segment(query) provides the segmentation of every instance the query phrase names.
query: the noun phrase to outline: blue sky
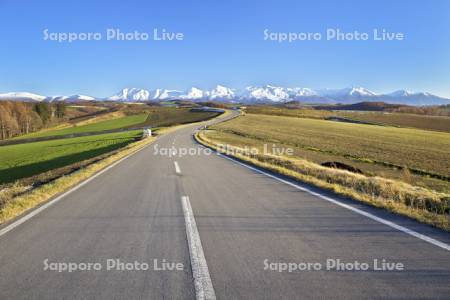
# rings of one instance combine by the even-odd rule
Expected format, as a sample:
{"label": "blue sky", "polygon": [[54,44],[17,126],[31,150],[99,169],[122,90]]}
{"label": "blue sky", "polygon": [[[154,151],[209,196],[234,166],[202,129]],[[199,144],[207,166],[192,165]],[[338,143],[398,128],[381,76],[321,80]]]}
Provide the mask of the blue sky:
{"label": "blue sky", "polygon": [[[192,86],[209,89],[218,83],[237,88],[249,85],[269,84],[318,88],[325,87],[335,88],[353,86],[363,86],[378,92],[386,92],[402,88],[431,92],[450,98],[450,1],[384,1],[282,1],[209,0],[169,1],[130,0],[124,1],[36,1],[0,0],[0,39],[0,92],[28,91],[49,95],[81,93],[101,97],[108,96],[125,87],[186,89]],[[268,28],[270,32],[323,32],[328,28],[339,28],[344,31],[372,32],[374,28],[405,33],[405,41],[306,41],[287,43],[264,41],[263,31]],[[104,32],[107,28],[118,28],[124,32],[130,31],[151,32],[155,28],[184,33],[184,41],[84,41],[60,43],[43,39],[43,30],[47,28],[51,32]]]}

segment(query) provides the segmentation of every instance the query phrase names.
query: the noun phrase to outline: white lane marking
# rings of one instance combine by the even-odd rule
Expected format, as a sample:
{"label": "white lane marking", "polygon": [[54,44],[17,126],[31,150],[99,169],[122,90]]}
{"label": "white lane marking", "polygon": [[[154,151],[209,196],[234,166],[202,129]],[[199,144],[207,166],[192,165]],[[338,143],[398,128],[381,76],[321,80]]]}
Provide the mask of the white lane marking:
{"label": "white lane marking", "polygon": [[174,162],[175,170],[176,174],[181,174],[181,170],[177,161]]}
{"label": "white lane marking", "polygon": [[191,265],[194,281],[196,295],[196,299],[216,299],[215,292],[213,287],[204,253],[192,209],[188,196],[183,196],[181,199],[185,221],[186,232],[190,255]]}
{"label": "white lane marking", "polygon": [[5,234],[38,214],[44,210],[57,202],[69,194],[75,191],[107,171],[120,163],[125,160],[143,150],[154,143],[149,143],[151,144],[146,145],[140,149],[135,152],[131,153],[110,165],[105,168],[69,190],[52,200],[46,203],[35,209],[4,228],[0,230],[0,236]]}
{"label": "white lane marking", "polygon": [[447,244],[417,232],[392,222],[376,216],[372,214],[351,206],[343,203],[330,197],[321,194],[313,191],[307,188],[302,187],[296,184],[283,179],[268,173],[246,164],[239,161],[230,157],[217,153],[220,156],[227,159],[232,161],[240,165],[264,175],[291,186],[297,189],[308,193],[330,202],[347,209],[364,216],[383,224],[391,227],[407,234],[415,237],[439,247],[448,251],[450,251],[450,245]]}

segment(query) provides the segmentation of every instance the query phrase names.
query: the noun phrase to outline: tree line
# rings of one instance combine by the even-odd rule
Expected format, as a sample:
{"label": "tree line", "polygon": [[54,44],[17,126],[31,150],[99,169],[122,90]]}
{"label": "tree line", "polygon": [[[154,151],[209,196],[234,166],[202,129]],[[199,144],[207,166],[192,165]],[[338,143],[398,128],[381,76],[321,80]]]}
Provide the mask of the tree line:
{"label": "tree line", "polygon": [[418,107],[412,106],[404,106],[391,110],[393,112],[424,115],[443,116],[450,116],[450,104],[446,105],[436,106],[422,106]]}
{"label": "tree line", "polygon": [[58,102],[54,104],[45,102],[33,103],[22,102],[0,101],[0,140],[2,140],[33,132],[60,121],[64,118],[66,111],[66,104],[63,102]]}

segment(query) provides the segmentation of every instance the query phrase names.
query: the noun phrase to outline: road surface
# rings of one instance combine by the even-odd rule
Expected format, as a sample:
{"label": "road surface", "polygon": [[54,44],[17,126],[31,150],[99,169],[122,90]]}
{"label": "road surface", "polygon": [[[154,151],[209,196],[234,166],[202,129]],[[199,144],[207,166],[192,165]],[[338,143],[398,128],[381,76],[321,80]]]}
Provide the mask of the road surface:
{"label": "road surface", "polygon": [[[203,296],[221,299],[308,299],[315,298],[352,299],[372,298],[434,299],[450,297],[450,251],[368,217],[217,155],[210,155],[193,140],[192,133],[201,125],[195,124],[160,137],[153,144],[124,160],[23,223],[0,235],[0,299],[124,298],[135,299],[193,299]],[[446,245],[450,244],[449,234],[346,199],[328,195],[344,204],[425,235]],[[164,156],[164,149],[197,149],[189,155]],[[396,270],[373,270],[374,259],[380,265],[383,260],[396,264]],[[346,264],[341,271],[325,264],[338,260]],[[282,269],[286,263],[307,269],[290,272]],[[369,265],[369,270],[348,270],[358,266]],[[159,269],[166,265],[166,270],[154,270],[155,259]],[[78,270],[67,271],[70,262]],[[146,264],[150,270],[136,270]],[[92,270],[80,270],[89,264]],[[176,271],[168,269],[178,263]]]}

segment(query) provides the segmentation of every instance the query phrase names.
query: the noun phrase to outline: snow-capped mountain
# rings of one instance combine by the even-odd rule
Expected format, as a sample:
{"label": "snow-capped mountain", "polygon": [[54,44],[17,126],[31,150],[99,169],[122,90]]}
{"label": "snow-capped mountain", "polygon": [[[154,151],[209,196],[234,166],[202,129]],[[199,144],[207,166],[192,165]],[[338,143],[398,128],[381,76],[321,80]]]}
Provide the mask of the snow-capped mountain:
{"label": "snow-capped mountain", "polygon": [[45,98],[45,101],[49,102],[60,101],[65,101],[69,99],[69,96],[50,96]]}
{"label": "snow-capped mountain", "polygon": [[99,99],[90,96],[82,95],[60,96],[44,96],[27,92],[14,92],[10,93],[0,94],[0,100],[16,101],[35,102],[39,102],[44,101],[48,102],[59,101],[65,101],[69,102],[74,101],[93,101]]}
{"label": "snow-capped mountain", "polygon": [[216,87],[209,92],[209,95],[211,100],[225,101],[231,101],[235,99],[236,97],[234,89],[229,88],[221,85],[217,85]]}
{"label": "snow-capped mountain", "polygon": [[386,95],[386,96],[395,97],[408,97],[412,96],[417,97],[426,97],[435,96],[427,92],[415,92],[407,90],[397,90],[397,91],[387,94]]}
{"label": "snow-capped mountain", "polygon": [[211,90],[206,90],[200,89],[196,87],[192,87],[185,91],[175,90],[161,89],[157,89],[153,92],[151,96],[151,100],[157,101],[164,100],[180,100],[203,101],[211,100],[224,101],[230,101],[235,100],[236,96],[233,89],[221,85],[217,85],[216,87]]}
{"label": "snow-capped mountain", "polygon": [[181,97],[183,94],[183,92],[178,90],[158,89],[156,89],[152,94],[154,95],[150,98],[153,100],[160,101],[169,100],[180,99],[180,95]]}
{"label": "snow-capped mountain", "polygon": [[287,91],[291,99],[292,98],[294,100],[304,97],[317,96],[317,92],[309,88],[287,88]]}
{"label": "snow-capped mountain", "polygon": [[241,95],[240,99],[244,101],[257,102],[264,102],[268,101],[275,102],[284,102],[289,101],[290,97],[287,88],[273,86],[269,85],[266,85],[261,87],[250,86],[246,88],[245,92]]}
{"label": "snow-capped mountain", "polygon": [[361,87],[350,87],[352,88],[334,89],[317,89],[316,91],[318,95],[326,97],[346,97],[350,96],[357,97],[363,97],[368,96],[366,97],[376,96],[377,94],[365,88]]}
{"label": "snow-capped mountain", "polygon": [[149,91],[145,89],[133,88],[125,88],[116,94],[106,99],[106,100],[115,101],[127,102],[140,101],[146,101],[151,100],[150,93]]}
{"label": "snow-capped mountain", "polygon": [[45,100],[47,97],[40,95],[32,93],[26,92],[10,92],[12,93],[8,93],[0,94],[0,100],[17,101],[24,101],[33,102],[37,101],[39,102]]}
{"label": "snow-capped mountain", "polygon": [[96,98],[89,96],[84,95],[80,95],[76,94],[78,95],[64,96],[55,96],[47,97],[46,96],[45,101],[49,102],[60,101],[72,102],[81,101],[93,101],[97,100]]}
{"label": "snow-capped mountain", "polygon": [[[312,103],[336,103],[351,104],[364,101],[373,102],[384,102],[396,104],[417,105],[435,105],[450,104],[450,99],[438,96],[425,92],[413,92],[405,90],[401,90],[385,94],[376,93],[368,89],[361,87],[349,87],[351,88],[335,89],[320,89],[298,88],[287,88],[286,91],[290,96],[288,101],[293,101],[293,100]],[[267,100],[271,100],[268,96]],[[284,99],[278,99],[282,101]]]}
{"label": "snow-capped mountain", "polygon": [[348,87],[350,88],[335,89],[331,89],[327,88],[323,89],[318,89],[314,90],[315,94],[314,102],[327,103],[354,103],[364,101],[370,101],[370,99],[376,99],[379,95],[374,92],[362,87]]}
{"label": "snow-capped mountain", "polygon": [[208,98],[209,97],[209,93],[208,91],[204,91],[195,87],[191,87],[186,93],[182,95],[180,95],[180,98],[184,99],[193,100],[203,100]]}
{"label": "snow-capped mountain", "polygon": [[297,101],[307,103],[335,104],[339,103],[346,104],[352,104],[360,102],[385,102],[395,104],[418,105],[435,105],[450,104],[450,99],[438,96],[425,92],[413,92],[406,90],[399,90],[394,92],[383,94],[377,93],[362,87],[353,87],[338,89],[316,89],[301,87],[284,87],[271,85],[257,86],[250,86],[240,91],[222,85],[218,85],[210,90],[193,87],[185,91],[169,89],[156,89],[150,92],[149,90],[138,88],[126,88],[111,97],[105,98],[96,98],[89,96],[82,95],[62,96],[56,96],[48,97],[36,94],[25,92],[0,94],[0,100],[21,101],[65,101],[69,102],[74,101],[84,101],[103,100],[129,102],[184,100],[196,101],[196,102],[213,100],[218,101],[236,103],[234,102],[251,103],[284,103],[292,101]]}
{"label": "snow-capped mountain", "polygon": [[84,95],[74,95],[67,97],[72,100],[77,100],[75,101],[79,100],[90,101],[96,100],[96,98],[90,96]]}
{"label": "snow-capped mountain", "polygon": [[410,91],[402,89],[403,90],[398,90],[391,93],[387,94],[387,96],[394,97],[400,97],[413,95],[414,93]]}
{"label": "snow-capped mountain", "polygon": [[412,92],[405,90],[400,90],[392,93],[384,94],[376,93],[368,89],[361,87],[353,87],[338,89],[316,89],[296,87],[292,88],[278,87],[269,85],[258,87],[247,87],[245,91],[238,97],[241,102],[253,102],[282,103],[292,101],[299,101],[307,103],[315,103],[334,104],[338,103],[347,104],[351,104],[365,101],[372,102],[384,102],[396,104],[417,105],[435,105],[450,104],[450,99],[438,96],[425,92]]}
{"label": "snow-capped mountain", "polygon": [[369,96],[369,97],[373,96],[377,96],[377,94],[376,93],[369,90],[365,88],[361,87],[354,87],[349,89],[348,90],[348,95],[355,96]]}
{"label": "snow-capped mountain", "polygon": [[382,96],[384,100],[385,98],[385,102],[393,103],[398,104],[421,105],[431,105],[450,104],[450,99],[434,95],[427,92],[414,92],[406,90],[399,90]]}
{"label": "snow-capped mountain", "polygon": [[377,94],[367,89],[360,87],[356,87],[340,89],[316,89],[296,87],[292,88],[279,87],[270,85],[264,85],[266,86],[257,87],[251,86],[246,88],[246,91],[241,95],[240,99],[244,101],[257,102],[277,102],[300,101],[322,102],[329,103],[329,102],[350,101],[366,97],[372,97],[377,96]]}

